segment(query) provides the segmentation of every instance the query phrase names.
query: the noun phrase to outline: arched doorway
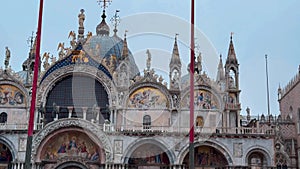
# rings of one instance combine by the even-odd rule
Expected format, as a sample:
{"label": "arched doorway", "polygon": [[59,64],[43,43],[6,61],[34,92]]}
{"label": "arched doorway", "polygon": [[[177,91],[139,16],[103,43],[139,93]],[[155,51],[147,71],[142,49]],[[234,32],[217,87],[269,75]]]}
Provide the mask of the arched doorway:
{"label": "arched doorway", "polygon": [[[201,146],[195,147],[194,154],[195,152],[194,161],[195,168],[208,169],[213,167],[214,168],[222,168],[228,165],[228,162],[226,158],[223,153],[215,148],[210,146],[203,145]],[[187,165],[188,167],[189,163],[189,154],[188,152],[183,161],[183,164]]]}
{"label": "arched doorway", "polygon": [[105,162],[105,151],[102,145],[97,142],[93,136],[83,130],[79,128],[66,128],[57,131],[45,140],[41,145],[41,149],[39,154],[39,158],[42,163],[44,168],[67,169],[85,169],[93,167],[98,167]]}
{"label": "arched doorway", "polygon": [[0,142],[0,169],[3,168],[11,168],[12,154],[9,148],[4,144]]}
{"label": "arched doorway", "polygon": [[252,166],[250,167],[254,169],[259,169],[263,167],[267,166],[267,159],[265,155],[260,151],[253,151],[249,153],[247,160],[248,160],[247,163],[248,161],[248,166]]}
{"label": "arched doorway", "polygon": [[128,158],[128,164],[130,167],[147,168],[148,166],[152,166],[151,168],[157,169],[155,168],[157,167],[158,169],[161,167],[170,165],[170,160],[167,154],[162,148],[155,144],[151,143],[145,143],[136,148]]}
{"label": "arched doorway", "polygon": [[57,167],[55,168],[57,169],[87,169],[89,168],[84,165],[84,164],[77,162],[69,162],[61,164]]}

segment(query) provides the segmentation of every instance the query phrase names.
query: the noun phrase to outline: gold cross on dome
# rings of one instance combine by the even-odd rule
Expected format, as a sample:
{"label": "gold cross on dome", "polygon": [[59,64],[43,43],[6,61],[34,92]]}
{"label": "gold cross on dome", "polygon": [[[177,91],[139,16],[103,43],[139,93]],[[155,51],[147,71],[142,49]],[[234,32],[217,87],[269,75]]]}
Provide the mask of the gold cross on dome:
{"label": "gold cross on dome", "polygon": [[[98,5],[99,5],[105,10],[112,1],[113,0],[98,0],[97,3],[98,1]],[[102,3],[103,3],[103,4],[102,5]]]}

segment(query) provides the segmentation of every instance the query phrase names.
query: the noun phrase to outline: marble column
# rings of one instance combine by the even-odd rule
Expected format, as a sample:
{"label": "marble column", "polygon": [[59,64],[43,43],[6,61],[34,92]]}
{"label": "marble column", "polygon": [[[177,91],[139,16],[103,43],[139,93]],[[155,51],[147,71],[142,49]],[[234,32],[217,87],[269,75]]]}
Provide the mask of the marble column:
{"label": "marble column", "polygon": [[67,107],[68,111],[68,118],[71,118],[72,117],[73,107],[74,106],[69,106]]}
{"label": "marble column", "polygon": [[83,113],[83,119],[86,120],[86,118],[88,107],[82,107]]}

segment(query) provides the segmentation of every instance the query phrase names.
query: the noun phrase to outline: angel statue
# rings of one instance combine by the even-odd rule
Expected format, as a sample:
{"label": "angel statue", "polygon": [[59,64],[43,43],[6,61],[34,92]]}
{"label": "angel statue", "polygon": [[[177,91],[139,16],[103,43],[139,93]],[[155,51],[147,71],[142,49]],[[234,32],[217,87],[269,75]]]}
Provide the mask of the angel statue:
{"label": "angel statue", "polygon": [[65,52],[63,52],[67,49],[64,48],[64,43],[59,43],[58,46],[57,51],[60,50],[58,56],[59,54],[59,60],[63,59],[64,55],[65,57]]}
{"label": "angel statue", "polygon": [[71,38],[70,44],[72,47],[72,49],[75,49],[77,43],[76,42],[76,35],[75,31],[70,31],[68,38]]}
{"label": "angel statue", "polygon": [[87,42],[92,36],[92,32],[89,31],[87,34],[87,40],[86,38]]}
{"label": "angel statue", "polygon": [[[43,62],[43,67],[44,67],[44,69],[47,69],[49,67],[49,57],[51,57],[49,56],[50,53],[49,52],[48,53],[46,52],[43,54],[42,60],[44,60],[44,62]],[[44,59],[45,59],[45,60]]]}
{"label": "angel statue", "polygon": [[51,64],[55,64],[56,61],[56,57],[52,55],[50,58],[51,60]]}

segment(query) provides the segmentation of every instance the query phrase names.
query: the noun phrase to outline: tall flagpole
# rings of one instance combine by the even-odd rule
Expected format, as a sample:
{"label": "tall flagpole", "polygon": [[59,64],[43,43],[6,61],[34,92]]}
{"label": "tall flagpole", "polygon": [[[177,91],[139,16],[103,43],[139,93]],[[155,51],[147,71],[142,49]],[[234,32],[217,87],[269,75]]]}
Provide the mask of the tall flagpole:
{"label": "tall flagpole", "polygon": [[194,69],[195,55],[194,51],[195,47],[194,40],[194,0],[191,0],[191,33],[190,60],[190,122],[189,141],[189,169],[194,169]]}
{"label": "tall flagpole", "polygon": [[266,78],[267,92],[267,106],[268,110],[267,108],[268,112],[268,120],[270,124],[270,110],[269,95],[269,89],[268,74],[268,65],[267,58],[267,54],[265,54],[266,68]]}
{"label": "tall flagpole", "polygon": [[26,150],[25,163],[25,169],[30,169],[32,168],[30,162],[31,164],[31,156],[32,146],[33,132],[34,122],[34,118],[36,103],[36,96],[37,82],[39,69],[40,55],[40,49],[42,21],[43,5],[43,0],[40,0],[39,16],[38,21],[37,39],[35,60],[34,67],[34,73],[32,87],[32,95],[31,102],[29,119],[28,124],[28,133]]}

